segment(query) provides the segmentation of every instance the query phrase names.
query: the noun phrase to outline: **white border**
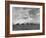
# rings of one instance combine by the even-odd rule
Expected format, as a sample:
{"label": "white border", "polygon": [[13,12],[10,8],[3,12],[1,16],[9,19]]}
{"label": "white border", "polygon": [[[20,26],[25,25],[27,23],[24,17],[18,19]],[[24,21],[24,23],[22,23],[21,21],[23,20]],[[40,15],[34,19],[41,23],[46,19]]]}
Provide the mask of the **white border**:
{"label": "white border", "polygon": [[[42,14],[43,16],[42,10],[42,6],[30,5],[20,5],[14,4],[10,4],[10,34],[17,34],[28,33],[37,33],[42,32]],[[28,30],[22,31],[12,31],[12,7],[23,7],[34,8],[40,8],[40,30],[30,30],[26,31]]]}

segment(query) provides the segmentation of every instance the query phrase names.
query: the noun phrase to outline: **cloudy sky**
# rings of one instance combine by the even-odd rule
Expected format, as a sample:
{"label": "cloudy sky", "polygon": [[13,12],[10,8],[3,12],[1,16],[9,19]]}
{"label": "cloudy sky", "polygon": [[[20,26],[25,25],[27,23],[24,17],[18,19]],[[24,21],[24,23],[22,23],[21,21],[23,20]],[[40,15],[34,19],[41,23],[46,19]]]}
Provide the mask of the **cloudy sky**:
{"label": "cloudy sky", "polygon": [[13,7],[12,10],[12,16],[13,24],[15,24],[20,23],[18,24],[27,23],[40,23],[40,8],[29,8],[17,7]]}

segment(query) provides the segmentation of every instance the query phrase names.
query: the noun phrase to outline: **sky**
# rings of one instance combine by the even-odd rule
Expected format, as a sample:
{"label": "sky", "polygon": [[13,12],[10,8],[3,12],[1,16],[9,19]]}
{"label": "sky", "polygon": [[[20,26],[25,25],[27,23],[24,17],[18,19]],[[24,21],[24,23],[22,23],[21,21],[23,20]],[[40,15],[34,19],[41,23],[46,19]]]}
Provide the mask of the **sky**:
{"label": "sky", "polygon": [[12,10],[12,16],[13,24],[15,24],[20,23],[18,24],[27,23],[40,23],[40,8],[30,8],[18,7],[13,7]]}

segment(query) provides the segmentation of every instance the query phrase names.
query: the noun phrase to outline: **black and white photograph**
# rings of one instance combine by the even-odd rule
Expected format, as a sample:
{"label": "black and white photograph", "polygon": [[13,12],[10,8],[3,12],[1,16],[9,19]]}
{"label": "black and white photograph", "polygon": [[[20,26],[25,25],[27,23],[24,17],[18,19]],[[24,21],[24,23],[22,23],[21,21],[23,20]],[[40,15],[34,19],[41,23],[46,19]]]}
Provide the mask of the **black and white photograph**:
{"label": "black and white photograph", "polygon": [[12,21],[13,25],[12,28],[13,26],[13,31],[22,30],[39,30],[40,28],[40,8],[31,8],[19,7],[13,7],[12,10]]}
{"label": "black and white photograph", "polygon": [[[11,24],[10,26],[12,31],[17,33],[19,32],[21,33],[22,32],[22,33],[26,33],[29,32],[30,33],[30,32],[32,33],[32,32],[36,31],[36,32],[42,32],[42,21],[41,18],[43,17],[41,15],[42,15],[42,6],[33,6],[32,5],[30,6],[30,5],[27,6],[27,5],[17,5],[16,4],[14,5],[13,4],[10,6],[10,9],[11,10],[10,13],[11,15],[10,16],[11,16],[11,23],[10,23]],[[12,23],[12,24],[11,23]]]}

